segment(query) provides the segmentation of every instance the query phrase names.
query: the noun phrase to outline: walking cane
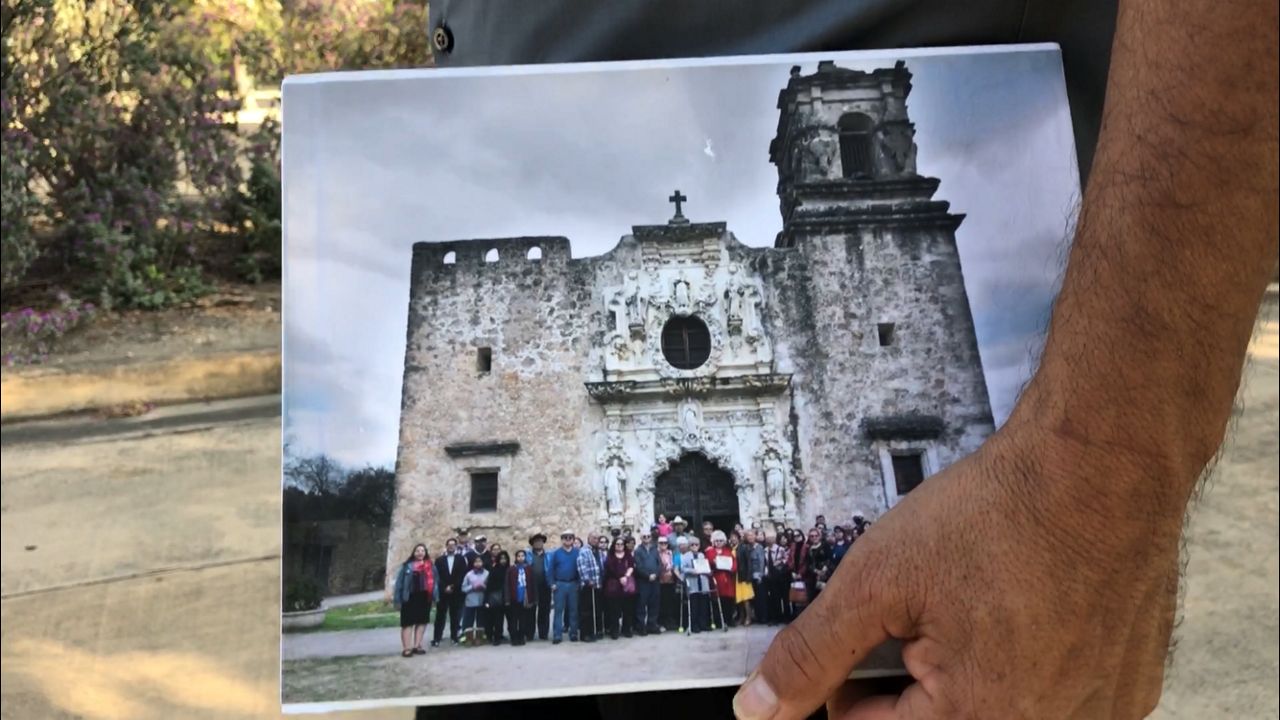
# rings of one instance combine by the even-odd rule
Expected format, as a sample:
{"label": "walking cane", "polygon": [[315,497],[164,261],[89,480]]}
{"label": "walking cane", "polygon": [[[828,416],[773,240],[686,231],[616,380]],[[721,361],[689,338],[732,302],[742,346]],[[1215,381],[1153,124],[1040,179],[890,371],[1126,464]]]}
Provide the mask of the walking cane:
{"label": "walking cane", "polygon": [[595,593],[595,587],[590,588],[591,609],[593,632],[593,639],[599,635],[597,624]]}
{"label": "walking cane", "polygon": [[691,637],[693,633],[692,620],[692,603],[691,599],[692,593],[689,592],[686,585],[684,596],[685,595],[686,618],[687,618],[690,631],[687,636]]}
{"label": "walking cane", "polygon": [[[536,630],[538,622],[538,618],[540,613],[540,590],[535,589],[534,593],[535,597],[534,612],[532,620],[529,624],[530,628],[522,628],[523,633],[528,641],[532,641],[536,636]],[[533,632],[529,632],[531,628]]]}
{"label": "walking cane", "polygon": [[[678,633],[684,633],[686,629],[685,622],[685,612],[686,604],[685,600],[678,598],[678,606],[679,620]],[[680,595],[685,595],[687,601],[687,593],[677,591]],[[679,582],[683,587],[683,579]]]}
{"label": "walking cane", "polygon": [[717,629],[714,620],[715,615],[714,610],[720,610],[720,630],[727,632],[727,626],[724,619],[723,609],[721,605],[721,599],[718,592],[718,586],[713,572],[710,577],[711,579],[712,595],[714,599],[712,616],[713,620],[711,630]]}
{"label": "walking cane", "polygon": [[711,603],[712,607],[709,610],[711,629],[713,630],[717,629],[715,620],[716,616],[715,610],[719,607],[719,599],[713,571],[709,576],[711,591],[711,600],[715,601]]}

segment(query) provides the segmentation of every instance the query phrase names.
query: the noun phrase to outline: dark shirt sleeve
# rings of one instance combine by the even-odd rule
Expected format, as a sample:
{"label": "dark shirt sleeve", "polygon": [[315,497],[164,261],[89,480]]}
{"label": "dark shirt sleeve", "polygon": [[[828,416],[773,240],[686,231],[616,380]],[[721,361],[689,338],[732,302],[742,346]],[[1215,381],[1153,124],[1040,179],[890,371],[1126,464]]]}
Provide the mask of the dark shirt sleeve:
{"label": "dark shirt sleeve", "polygon": [[436,44],[433,61],[440,67],[633,60],[878,49],[1050,42],[1060,44],[1082,178],[1087,177],[1099,131],[1118,0],[972,0],[958,9],[953,0],[786,0],[652,0],[621,2],[590,0],[540,0],[536,2],[513,2],[509,0],[432,0],[429,6],[430,24]]}

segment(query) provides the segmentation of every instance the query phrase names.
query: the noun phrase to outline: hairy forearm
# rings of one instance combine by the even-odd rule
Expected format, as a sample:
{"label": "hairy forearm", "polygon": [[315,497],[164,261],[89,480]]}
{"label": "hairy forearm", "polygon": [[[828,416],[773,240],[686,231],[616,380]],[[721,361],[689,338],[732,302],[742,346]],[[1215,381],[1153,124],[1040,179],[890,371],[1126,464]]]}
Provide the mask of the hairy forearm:
{"label": "hairy forearm", "polygon": [[1185,503],[1203,466],[1212,458],[1225,430],[1260,300],[1277,257],[1277,5],[1274,0],[1121,0],[1103,127],[1096,157],[1040,367],[1013,416],[1040,428],[1049,442],[1070,454],[1105,455],[1144,469],[1136,478],[1158,476],[1173,508]]}

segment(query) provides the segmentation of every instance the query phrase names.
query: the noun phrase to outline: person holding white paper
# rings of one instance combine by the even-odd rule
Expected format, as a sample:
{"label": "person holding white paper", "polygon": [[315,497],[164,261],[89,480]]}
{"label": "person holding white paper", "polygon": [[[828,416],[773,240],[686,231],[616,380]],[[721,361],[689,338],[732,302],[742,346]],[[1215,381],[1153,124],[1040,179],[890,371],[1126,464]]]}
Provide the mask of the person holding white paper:
{"label": "person holding white paper", "polygon": [[713,596],[712,601],[718,603],[718,607],[713,609],[713,622],[716,615],[725,626],[733,626],[736,606],[737,561],[733,549],[728,547],[725,532],[715,529],[711,534],[712,547],[706,551],[707,560],[711,563],[713,571],[711,578]]}
{"label": "person holding white paper", "polygon": [[711,567],[706,557],[700,550],[700,542],[697,537],[690,537],[687,542],[688,550],[683,555],[681,561],[681,570],[688,599],[688,608],[689,632],[696,633],[710,630],[709,612],[710,608],[710,583]]}

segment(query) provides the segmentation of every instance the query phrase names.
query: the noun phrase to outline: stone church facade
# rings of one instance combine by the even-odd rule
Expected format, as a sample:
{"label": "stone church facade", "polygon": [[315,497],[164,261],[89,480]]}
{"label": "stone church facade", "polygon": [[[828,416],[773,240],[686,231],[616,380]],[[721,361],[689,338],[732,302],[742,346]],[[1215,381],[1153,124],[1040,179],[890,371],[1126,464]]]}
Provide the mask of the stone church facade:
{"label": "stone church facade", "polygon": [[954,237],[962,218],[934,196],[940,180],[916,174],[914,131],[905,107],[912,75],[903,64],[867,73],[822,63],[808,76],[795,67],[778,100],[779,124],[768,154],[778,171],[783,228],[773,248],[744,247],[723,223],[689,221],[677,190],[675,216],[666,224],[636,226],[606,255],[573,259],[567,238],[533,237],[416,244],[413,259],[397,475],[397,501],[388,551],[388,565],[398,563],[419,540],[439,553],[444,538],[464,529],[509,547],[523,547],[531,533],[646,527],[660,513],[729,528],[734,522],[810,526],[818,513],[837,523],[855,513],[877,517],[923,479],[976,449],[994,427]]}

